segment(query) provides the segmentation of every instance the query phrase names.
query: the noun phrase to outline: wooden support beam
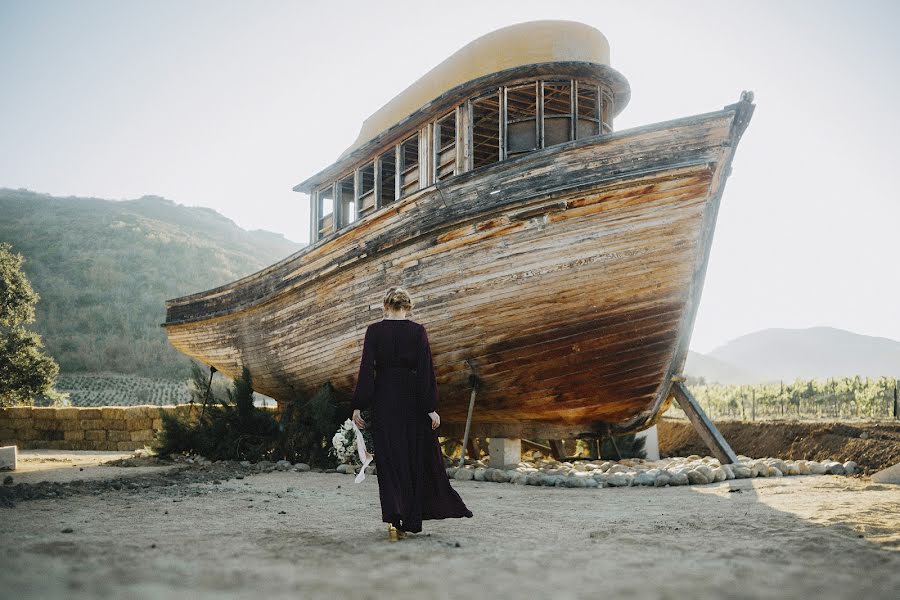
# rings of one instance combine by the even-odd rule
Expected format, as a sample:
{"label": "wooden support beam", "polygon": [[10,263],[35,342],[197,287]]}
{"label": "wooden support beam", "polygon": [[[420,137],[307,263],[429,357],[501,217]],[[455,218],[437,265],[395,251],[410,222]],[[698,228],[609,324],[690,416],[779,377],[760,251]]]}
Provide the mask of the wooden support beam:
{"label": "wooden support beam", "polygon": [[565,455],[565,451],[564,444],[563,440],[557,439],[549,439],[550,453],[553,458],[557,460],[561,460]]}
{"label": "wooden support beam", "polygon": [[735,453],[713,423],[707,416],[698,402],[689,391],[680,378],[673,378],[671,390],[676,400],[688,418],[700,437],[717,459],[723,464],[735,464],[739,462]]}
{"label": "wooden support beam", "polygon": [[550,446],[543,445],[533,441],[525,439],[521,439],[522,443],[523,450],[536,450],[540,451],[546,455],[548,455],[552,452]]}

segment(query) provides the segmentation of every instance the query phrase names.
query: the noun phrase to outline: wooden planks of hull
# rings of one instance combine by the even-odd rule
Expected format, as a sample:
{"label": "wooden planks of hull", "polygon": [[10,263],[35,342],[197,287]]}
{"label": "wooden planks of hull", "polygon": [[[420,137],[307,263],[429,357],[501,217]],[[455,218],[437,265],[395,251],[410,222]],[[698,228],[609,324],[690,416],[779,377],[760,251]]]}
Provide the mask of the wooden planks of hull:
{"label": "wooden planks of hull", "polygon": [[711,241],[710,210],[715,210],[741,128],[734,125],[744,108],[734,105],[718,112],[561,145],[464,174],[403,199],[267,269],[216,290],[169,301],[165,326],[171,343],[181,351],[232,376],[248,365],[258,390],[283,402],[330,381],[340,399],[348,399],[354,387],[365,326],[381,318],[380,298],[387,286],[401,284],[409,289],[416,304],[412,318],[428,327],[440,392],[439,410],[449,429],[465,420],[469,395],[469,375],[474,372],[480,380],[473,435],[498,435],[516,430],[601,431],[607,426],[632,427],[647,423],[667,395],[676,355],[684,344],[698,297],[697,275],[705,266]]}

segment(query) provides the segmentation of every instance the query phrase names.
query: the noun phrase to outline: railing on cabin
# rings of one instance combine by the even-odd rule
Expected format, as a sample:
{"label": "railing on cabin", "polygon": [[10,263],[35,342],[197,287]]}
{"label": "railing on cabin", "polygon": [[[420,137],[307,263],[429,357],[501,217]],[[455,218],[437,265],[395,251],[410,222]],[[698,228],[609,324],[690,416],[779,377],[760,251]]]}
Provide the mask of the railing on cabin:
{"label": "railing on cabin", "polygon": [[349,170],[338,179],[316,189],[311,195],[312,219],[312,243],[387,205],[418,190],[462,173],[554,145],[612,131],[613,93],[609,87],[598,80],[545,78],[496,87],[466,100],[396,144],[376,150],[371,158]]}

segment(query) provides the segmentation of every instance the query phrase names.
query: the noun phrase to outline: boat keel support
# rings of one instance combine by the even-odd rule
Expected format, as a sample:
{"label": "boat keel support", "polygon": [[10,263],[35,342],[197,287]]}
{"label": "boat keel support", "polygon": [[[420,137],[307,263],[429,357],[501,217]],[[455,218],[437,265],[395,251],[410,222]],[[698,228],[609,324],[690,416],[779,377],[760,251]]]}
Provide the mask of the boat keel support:
{"label": "boat keel support", "polygon": [[678,376],[673,376],[672,381],[671,391],[679,405],[686,415],[700,437],[710,450],[713,456],[723,464],[735,464],[739,462],[735,453],[719,431],[703,410],[699,403],[685,386],[682,378]]}

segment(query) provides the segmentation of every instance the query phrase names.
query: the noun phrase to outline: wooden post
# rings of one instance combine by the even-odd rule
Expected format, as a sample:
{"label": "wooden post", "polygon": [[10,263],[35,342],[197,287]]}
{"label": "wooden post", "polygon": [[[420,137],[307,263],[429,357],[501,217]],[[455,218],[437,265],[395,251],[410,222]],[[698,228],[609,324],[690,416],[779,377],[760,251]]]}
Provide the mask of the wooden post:
{"label": "wooden post", "polygon": [[685,413],[696,431],[715,457],[723,464],[735,464],[739,462],[735,453],[713,423],[704,412],[697,401],[685,386],[682,377],[673,377],[672,391],[679,405]]}
{"label": "wooden post", "polygon": [[550,449],[550,453],[553,458],[557,460],[561,460],[565,455],[565,451],[564,444],[563,440],[555,439],[548,440]]}

